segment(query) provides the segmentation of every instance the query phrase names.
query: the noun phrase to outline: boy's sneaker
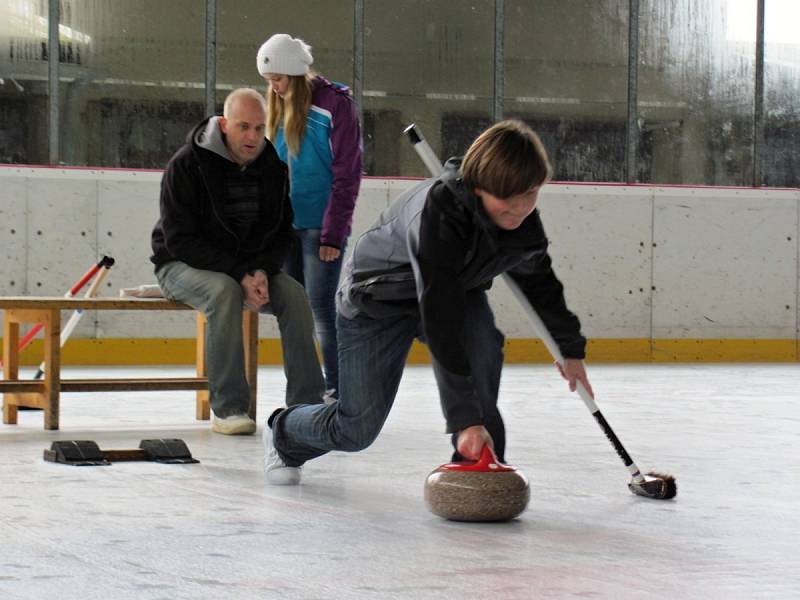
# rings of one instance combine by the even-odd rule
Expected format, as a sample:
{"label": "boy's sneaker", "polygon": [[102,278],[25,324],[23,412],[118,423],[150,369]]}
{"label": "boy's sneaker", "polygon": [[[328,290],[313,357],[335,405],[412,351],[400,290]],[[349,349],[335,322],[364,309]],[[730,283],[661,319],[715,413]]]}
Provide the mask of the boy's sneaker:
{"label": "boy's sneaker", "polygon": [[262,434],[265,456],[265,471],[267,482],[274,485],[298,485],[301,479],[302,467],[291,467],[285,464],[275,448],[273,442],[272,431],[269,420],[265,425]]}
{"label": "boy's sneaker", "polygon": [[229,415],[224,418],[214,417],[212,427],[212,431],[227,435],[249,435],[255,432],[256,428],[256,424],[254,420],[250,418],[247,414]]}

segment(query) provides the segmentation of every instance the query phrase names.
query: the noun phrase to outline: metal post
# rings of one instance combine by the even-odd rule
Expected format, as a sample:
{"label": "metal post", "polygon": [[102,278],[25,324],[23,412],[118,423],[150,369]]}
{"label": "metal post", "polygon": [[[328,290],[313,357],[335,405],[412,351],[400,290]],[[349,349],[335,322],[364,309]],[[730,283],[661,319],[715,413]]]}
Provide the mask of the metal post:
{"label": "metal post", "polygon": [[505,76],[504,67],[504,41],[505,37],[504,26],[504,0],[495,0],[494,48],[494,80],[492,117],[495,122],[502,120],[504,116],[504,80]]}
{"label": "metal post", "polygon": [[49,164],[58,165],[60,157],[60,86],[59,74],[60,52],[59,27],[60,19],[60,0],[49,0],[48,11],[48,78],[49,148]]}
{"label": "metal post", "polygon": [[625,161],[625,182],[634,184],[637,180],[637,172],[638,144],[640,131],[638,120],[638,67],[639,45],[638,35],[639,29],[639,0],[629,0],[628,66],[628,91]]}
{"label": "metal post", "polygon": [[353,41],[353,55],[354,59],[353,70],[353,95],[358,111],[360,124],[363,132],[363,120],[362,116],[363,96],[364,56],[364,0],[354,0],[354,18]]}
{"label": "metal post", "polygon": [[757,0],[756,39],[755,84],[754,116],[753,157],[753,177],[752,186],[757,187],[764,185],[763,169],[764,147],[764,92],[765,74],[764,70],[765,32],[764,22],[765,0]]}
{"label": "metal post", "polygon": [[208,116],[214,115],[216,111],[216,21],[216,0],[206,0],[206,19],[205,42],[205,115]]}

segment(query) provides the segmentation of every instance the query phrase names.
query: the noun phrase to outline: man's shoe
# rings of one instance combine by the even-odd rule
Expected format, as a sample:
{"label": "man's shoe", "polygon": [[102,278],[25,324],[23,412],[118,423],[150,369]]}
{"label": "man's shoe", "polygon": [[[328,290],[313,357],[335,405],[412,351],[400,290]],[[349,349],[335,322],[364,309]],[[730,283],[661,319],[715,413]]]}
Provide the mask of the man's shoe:
{"label": "man's shoe", "polygon": [[240,414],[238,415],[232,415],[224,418],[214,417],[212,427],[212,431],[227,435],[248,435],[253,434],[256,430],[256,423],[247,414]]}
{"label": "man's shoe", "polygon": [[331,388],[324,391],[323,398],[323,404],[330,405],[338,400],[338,393],[335,388]]}
{"label": "man's shoe", "polygon": [[265,474],[268,483],[275,485],[299,485],[302,472],[302,467],[291,467],[287,465],[280,456],[274,446],[272,432],[268,422],[265,424],[262,434],[265,456]]}

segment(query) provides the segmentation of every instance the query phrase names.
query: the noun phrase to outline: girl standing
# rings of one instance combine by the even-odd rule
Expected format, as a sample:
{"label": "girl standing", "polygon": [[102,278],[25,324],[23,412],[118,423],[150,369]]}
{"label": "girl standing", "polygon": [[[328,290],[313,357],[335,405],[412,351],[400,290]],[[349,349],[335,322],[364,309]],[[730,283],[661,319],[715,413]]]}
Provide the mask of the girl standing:
{"label": "girl standing", "polygon": [[313,60],[310,47],[302,40],[286,34],[275,34],[262,45],[257,54],[258,71],[267,82],[267,136],[289,168],[291,184],[291,201],[297,238],[289,253],[283,270],[304,285],[310,301],[323,359],[328,396],[335,397],[338,387],[338,366],[335,297],[342,266],[342,258],[351,229],[353,211],[360,186],[362,166],[362,143],[357,109],[347,86],[329,81],[309,70]]}

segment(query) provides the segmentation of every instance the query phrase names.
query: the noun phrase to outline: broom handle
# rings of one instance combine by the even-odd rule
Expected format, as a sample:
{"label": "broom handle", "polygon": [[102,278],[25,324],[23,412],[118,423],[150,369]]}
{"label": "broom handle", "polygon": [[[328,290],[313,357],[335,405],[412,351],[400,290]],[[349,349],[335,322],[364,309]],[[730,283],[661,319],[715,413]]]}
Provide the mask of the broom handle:
{"label": "broom handle", "polygon": [[[73,313],[63,329],[60,336],[60,346],[63,347],[80,320],[84,313],[84,309],[76,309]],[[90,287],[86,292],[84,296],[86,298],[92,298],[96,296],[98,288],[107,275],[109,271],[108,267],[103,267],[100,271]]]}
{"label": "broom handle", "polygon": [[[64,298],[69,298],[74,297],[87,282],[103,267],[111,267],[114,263],[114,259],[104,255],[100,261],[94,265],[65,293]],[[18,351],[23,350],[33,339],[39,331],[43,328],[44,324],[36,324],[18,343]]]}
{"label": "broom handle", "polygon": [[[629,470],[637,484],[645,481],[638,467],[632,459],[602,414],[593,398],[580,381],[576,381],[577,392],[615,449],[618,455]],[[559,348],[549,331],[539,316],[531,305],[518,285],[508,273],[504,273],[503,278],[524,311],[536,334],[544,344],[556,362],[563,368],[565,363]]]}
{"label": "broom handle", "polygon": [[[600,411],[592,397],[580,381],[576,381],[577,392],[615,449],[618,455],[630,472],[635,482],[640,484],[646,482],[638,467],[634,462]],[[504,279],[526,314],[536,334],[545,345],[556,362],[563,368],[564,364],[564,359],[555,341],[541,319],[516,283],[508,273],[503,273]],[[442,164],[415,124],[411,124],[404,131],[425,165],[434,177],[439,176],[443,170]]]}
{"label": "broom handle", "polygon": [[[84,312],[84,309],[76,309],[72,314],[62,330],[60,336],[60,347],[63,347],[80,320]],[[91,298],[95,296],[100,285],[107,275],[110,267],[106,265],[103,265],[89,288],[84,295],[85,298]],[[33,379],[38,380],[43,376],[45,367],[45,362],[43,361],[34,375]]]}

